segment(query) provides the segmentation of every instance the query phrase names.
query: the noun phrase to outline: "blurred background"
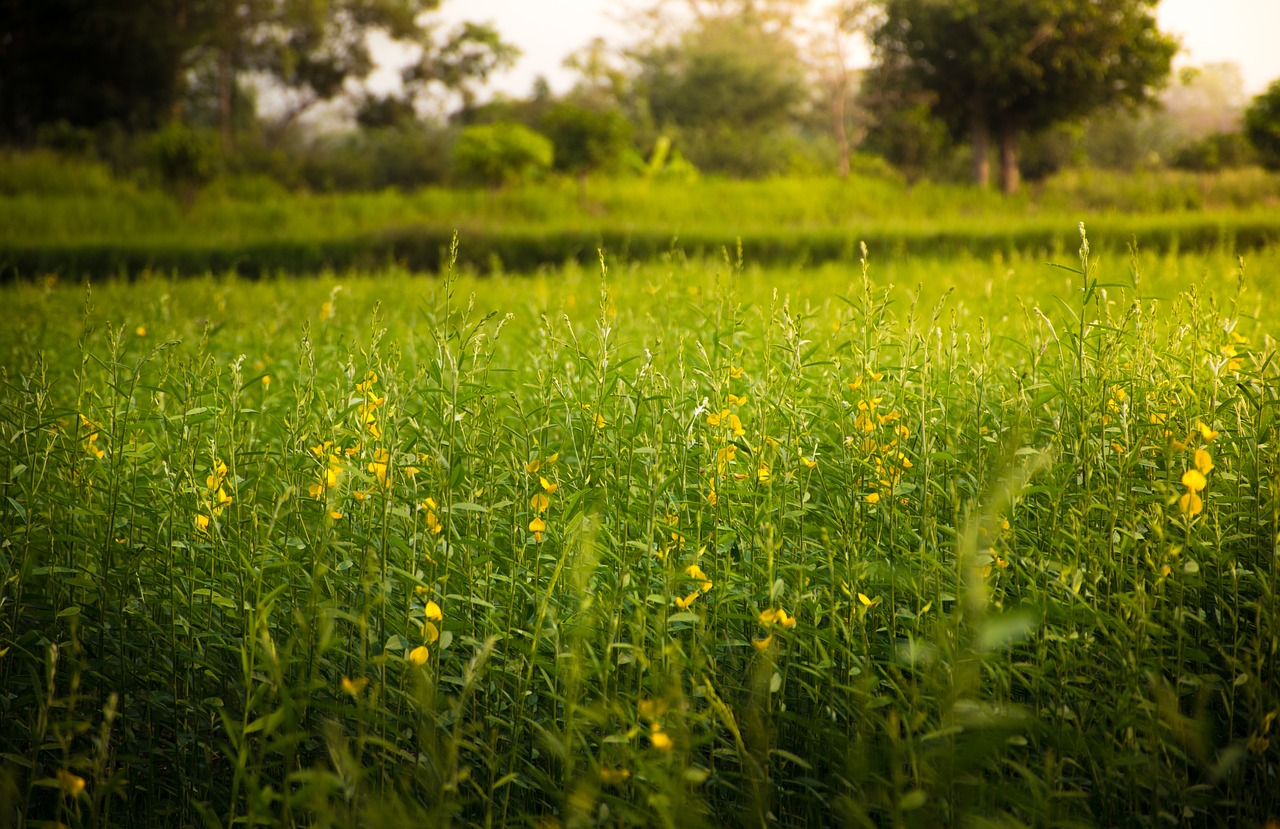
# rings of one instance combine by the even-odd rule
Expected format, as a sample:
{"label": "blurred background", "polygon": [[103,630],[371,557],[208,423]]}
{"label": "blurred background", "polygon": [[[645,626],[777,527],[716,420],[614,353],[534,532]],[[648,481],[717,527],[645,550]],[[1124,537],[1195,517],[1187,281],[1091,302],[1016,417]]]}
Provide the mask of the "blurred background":
{"label": "blurred background", "polygon": [[212,184],[318,192],[507,184],[556,176],[764,177],[875,175],[907,181],[972,182],[1010,192],[1068,169],[1211,171],[1280,165],[1277,134],[1280,56],[1265,39],[1280,28],[1280,4],[1265,0],[1206,3],[1190,0],[1012,0],[974,4],[913,0],[665,0],[661,2],[463,0],[45,0],[0,2],[0,133],[11,191],[18,186],[15,154],[38,152],[100,165],[109,175],[191,196]]}

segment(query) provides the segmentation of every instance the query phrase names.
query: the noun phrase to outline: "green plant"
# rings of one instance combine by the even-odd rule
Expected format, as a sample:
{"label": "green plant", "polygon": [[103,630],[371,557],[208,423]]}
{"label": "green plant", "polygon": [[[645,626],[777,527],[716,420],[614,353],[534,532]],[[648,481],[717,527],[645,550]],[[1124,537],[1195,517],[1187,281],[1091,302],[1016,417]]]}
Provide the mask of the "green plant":
{"label": "green plant", "polygon": [[492,124],[465,127],[458,137],[453,149],[455,173],[464,181],[495,187],[516,182],[534,176],[551,168],[554,158],[554,145],[547,138],[520,124],[509,122],[500,122]]}

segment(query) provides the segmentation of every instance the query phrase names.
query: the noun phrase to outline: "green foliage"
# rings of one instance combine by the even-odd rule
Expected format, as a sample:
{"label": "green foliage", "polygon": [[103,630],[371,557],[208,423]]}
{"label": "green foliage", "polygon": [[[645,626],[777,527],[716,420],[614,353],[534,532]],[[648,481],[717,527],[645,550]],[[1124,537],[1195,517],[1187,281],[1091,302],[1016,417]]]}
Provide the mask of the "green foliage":
{"label": "green foliage", "polygon": [[92,0],[42,0],[38,2],[7,1],[1,7],[4,46],[0,51],[0,141],[7,144],[33,140],[41,126],[61,123],[88,129],[113,122],[133,130],[154,129],[168,119],[179,94],[184,55],[197,44],[190,29],[174,26],[174,6],[185,7],[195,3],[152,0],[117,0],[108,5]]}
{"label": "green foliage", "polygon": [[[1002,170],[1006,191],[1016,182],[1016,141],[1019,136],[1078,118],[1111,104],[1136,105],[1149,99],[1152,88],[1167,76],[1177,42],[1159,32],[1151,9],[1154,0],[1010,0],[998,3],[930,0],[886,0],[884,22],[873,35],[881,64],[902,77],[900,83],[928,91],[932,108],[957,137],[973,135],[975,155],[986,154],[986,134],[999,135],[1006,158]],[[975,158],[975,174],[982,180],[981,158]]]}
{"label": "green foliage", "polygon": [[878,111],[862,146],[868,151],[882,156],[911,181],[927,178],[938,178],[952,147],[945,123],[933,116],[927,103],[919,103],[909,107],[886,106]]}
{"label": "green foliage", "polygon": [[1246,166],[1257,162],[1256,155],[1253,147],[1243,132],[1215,133],[1180,148],[1175,152],[1170,160],[1170,164],[1173,168],[1207,172]]}
{"label": "green foliage", "polygon": [[556,169],[577,174],[593,172],[619,172],[629,146],[633,127],[620,110],[614,109],[600,109],[582,105],[569,100],[551,106],[540,121],[541,132],[551,140],[554,146],[554,164]]}
{"label": "green foliage", "polygon": [[785,151],[778,147],[804,97],[803,66],[796,46],[784,29],[768,26],[765,21],[750,16],[727,14],[708,16],[671,43],[653,46],[636,56],[640,66],[636,82],[648,117],[659,130],[672,132],[683,153],[701,170],[747,176],[758,176],[785,171]]}
{"label": "green foliage", "polygon": [[454,146],[454,163],[456,175],[464,181],[495,187],[525,179],[550,169],[554,161],[555,149],[550,140],[525,126],[511,122],[499,122],[492,124],[469,126],[462,130]]}
{"label": "green foliage", "polygon": [[215,137],[207,131],[194,130],[177,122],[172,122],[149,137],[147,150],[151,163],[165,186],[187,200],[201,187],[207,184],[217,176],[221,160],[219,146]]}
{"label": "green foliage", "polygon": [[6,383],[0,384],[0,689],[0,822],[74,826],[534,826],[554,820],[564,826],[1144,826],[1262,826],[1280,810],[1280,695],[1271,662],[1280,627],[1275,543],[1280,492],[1275,248],[1258,254],[1243,274],[1231,255],[1148,255],[1052,268],[1039,256],[880,257],[875,246],[864,266],[765,270],[718,257],[588,269],[568,265],[525,277],[423,279],[397,269],[252,283],[221,275],[175,282],[153,273],[86,286],[43,279],[0,288],[10,324],[0,327]]}
{"label": "green foliage", "polygon": [[1272,83],[1267,90],[1252,101],[1245,114],[1244,129],[1249,141],[1257,151],[1260,161],[1271,170],[1280,170],[1280,80]]}

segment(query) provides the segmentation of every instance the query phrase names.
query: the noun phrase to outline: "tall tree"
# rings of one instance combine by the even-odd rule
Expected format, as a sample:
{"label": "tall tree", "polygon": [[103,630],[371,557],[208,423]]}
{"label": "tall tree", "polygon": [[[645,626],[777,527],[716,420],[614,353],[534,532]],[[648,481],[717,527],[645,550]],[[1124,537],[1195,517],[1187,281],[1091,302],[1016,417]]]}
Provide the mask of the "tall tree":
{"label": "tall tree", "polygon": [[958,137],[967,132],[972,143],[975,182],[984,187],[989,183],[989,144],[993,134],[1000,144],[1000,188],[1009,193],[1019,188],[1018,143],[1022,136],[1110,105],[1136,105],[1149,100],[1153,90],[1167,77],[1178,43],[1158,30],[1152,11],[1158,0],[884,0],[885,18],[873,37],[881,63],[905,71],[908,81],[931,93],[933,110]]}
{"label": "tall tree", "polygon": [[696,165],[709,169],[744,174],[770,173],[769,145],[784,132],[804,100],[804,62],[789,29],[793,1],[754,2],[750,0],[691,0],[692,25],[676,35],[651,39],[632,55],[639,67],[634,86],[641,107],[640,120],[648,119],[657,130],[675,132],[678,144]]}
{"label": "tall tree", "polygon": [[93,128],[112,121],[126,128],[151,128],[168,117],[179,92],[183,56],[191,46],[200,13],[195,0],[115,0],[109,4],[93,0],[0,0],[0,139],[7,142],[29,140],[41,125],[66,121],[70,126]]}

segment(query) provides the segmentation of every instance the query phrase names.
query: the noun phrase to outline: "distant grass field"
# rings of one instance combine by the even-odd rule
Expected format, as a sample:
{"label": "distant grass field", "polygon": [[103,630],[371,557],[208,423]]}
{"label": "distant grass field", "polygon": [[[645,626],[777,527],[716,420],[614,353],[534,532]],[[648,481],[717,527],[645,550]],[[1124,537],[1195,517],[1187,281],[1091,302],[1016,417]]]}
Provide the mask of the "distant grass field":
{"label": "distant grass field", "polygon": [[1275,247],[1238,261],[1216,252],[1045,259],[1004,255],[913,258],[871,248],[865,264],[779,268],[679,255],[602,269],[575,265],[519,276],[429,278],[395,270],[300,280],[158,277],[85,285],[49,277],[0,287],[0,745],[0,825],[531,826],[1261,826],[1280,817],[1280,456]]}
{"label": "distant grass field", "polygon": [[1073,256],[1075,223],[1088,217],[1096,249],[1122,252],[1134,237],[1150,250],[1253,251],[1280,242],[1280,176],[1252,169],[1205,175],[1166,172],[1125,175],[1084,171],[1065,172],[1013,198],[960,186],[923,183],[913,186],[888,178],[773,179],[768,181],[592,179],[582,192],[575,181],[548,180],[495,191],[431,188],[412,193],[295,194],[259,178],[219,181],[186,206],[164,193],[114,179],[102,167],[38,154],[0,156],[0,279],[31,278],[53,272],[70,278],[128,275],[147,270],[188,275],[235,270],[247,276],[390,267],[439,271],[455,231],[462,232],[461,268],[483,272],[529,271],[573,261],[590,267],[600,247],[623,261],[649,261],[677,248],[691,255],[717,255],[740,244],[750,262],[782,266],[828,262],[857,263],[859,242],[866,241],[886,256],[1038,252],[1060,258]]}

